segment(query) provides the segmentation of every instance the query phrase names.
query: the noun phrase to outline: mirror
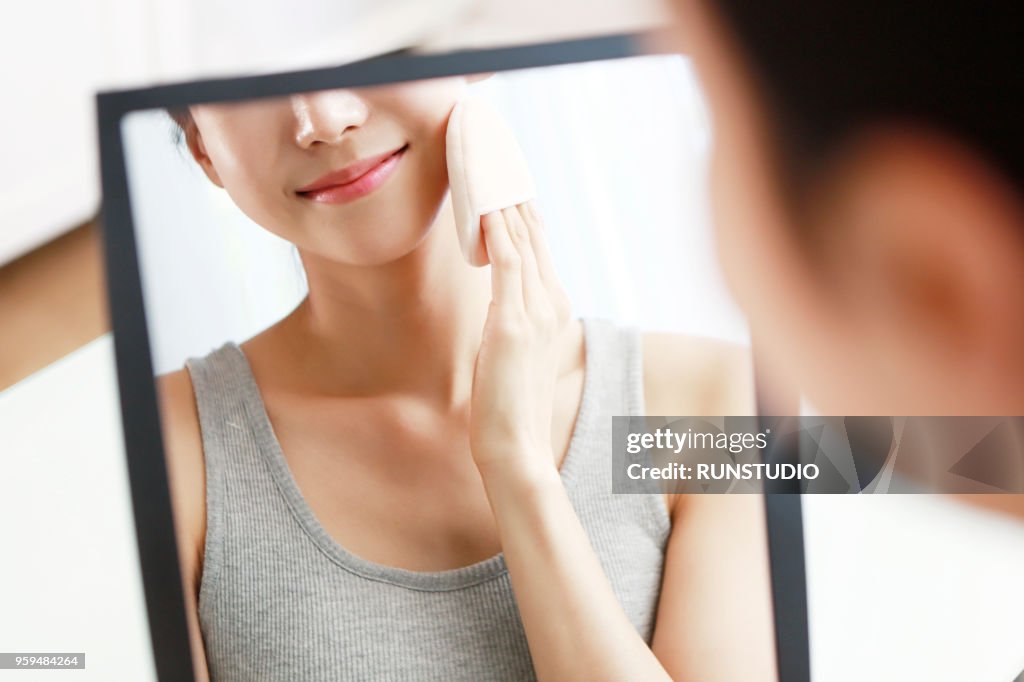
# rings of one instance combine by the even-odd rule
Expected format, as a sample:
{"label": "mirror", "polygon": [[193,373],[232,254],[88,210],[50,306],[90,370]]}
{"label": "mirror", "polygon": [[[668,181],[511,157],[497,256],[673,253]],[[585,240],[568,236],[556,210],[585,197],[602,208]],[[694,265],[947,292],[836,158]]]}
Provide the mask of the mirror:
{"label": "mirror", "polygon": [[[764,520],[758,496],[704,496],[682,524],[671,495],[611,493],[611,416],[626,414],[755,414],[748,333],[719,272],[709,223],[705,165],[712,131],[688,60],[678,55],[647,55],[484,74],[299,92],[271,97],[130,111],[120,125],[151,364],[155,380],[196,675],[224,679],[532,679],[538,668],[557,670],[567,649],[557,638],[568,631],[596,656],[640,656],[629,664],[695,672],[700,665],[772,667],[772,644]],[[519,266],[469,266],[456,239],[446,164],[446,123],[454,105],[469,94],[489,102],[513,132],[534,178],[536,197],[503,213],[486,236],[490,256],[514,248]],[[684,630],[695,648],[746,636],[751,652],[746,661],[700,662],[679,653]],[[729,597],[707,597],[729,571],[741,567],[745,578]],[[541,469],[558,490],[518,475]],[[606,637],[650,647],[611,651]],[[680,569],[683,554],[702,556],[702,568]],[[728,548],[710,540],[715,528],[735,539]],[[538,322],[537,306],[568,317]],[[508,312],[515,296],[523,297],[520,318]]]}

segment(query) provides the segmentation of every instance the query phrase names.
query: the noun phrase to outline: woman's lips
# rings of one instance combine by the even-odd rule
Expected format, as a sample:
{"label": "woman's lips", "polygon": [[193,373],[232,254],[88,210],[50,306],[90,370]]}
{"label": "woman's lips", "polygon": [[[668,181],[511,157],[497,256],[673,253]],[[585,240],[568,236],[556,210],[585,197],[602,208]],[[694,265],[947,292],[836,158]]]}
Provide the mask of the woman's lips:
{"label": "woman's lips", "polygon": [[339,170],[327,174],[312,183],[296,190],[297,194],[312,201],[330,204],[341,204],[353,201],[376,190],[392,175],[409,145],[405,145],[396,150],[357,161]]}

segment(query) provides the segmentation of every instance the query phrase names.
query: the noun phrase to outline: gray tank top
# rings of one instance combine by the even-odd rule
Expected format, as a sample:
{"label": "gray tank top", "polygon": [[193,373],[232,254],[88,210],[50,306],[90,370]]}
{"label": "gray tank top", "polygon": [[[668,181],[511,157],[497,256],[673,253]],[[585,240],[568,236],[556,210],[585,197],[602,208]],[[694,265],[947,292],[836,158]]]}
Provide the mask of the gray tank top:
{"label": "gray tank top", "polygon": [[[355,680],[502,680],[535,680],[531,659],[503,555],[499,554],[465,567],[435,572],[416,572],[377,564],[350,553],[331,538],[310,510],[284,459],[245,356],[237,345],[230,341],[204,357],[187,360],[197,402],[207,473],[205,557],[198,599],[198,611],[210,672],[215,682]],[[662,496],[611,494],[611,416],[643,414],[642,362],[638,332],[600,320],[585,319],[585,374],[582,401],[561,470],[562,481],[626,615],[648,643],[651,639],[670,523]]]}

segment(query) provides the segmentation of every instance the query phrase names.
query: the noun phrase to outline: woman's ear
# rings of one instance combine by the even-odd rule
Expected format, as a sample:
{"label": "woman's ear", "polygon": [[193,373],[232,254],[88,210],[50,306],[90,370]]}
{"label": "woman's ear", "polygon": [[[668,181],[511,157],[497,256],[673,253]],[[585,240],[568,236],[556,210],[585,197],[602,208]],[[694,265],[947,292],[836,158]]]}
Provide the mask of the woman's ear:
{"label": "woman's ear", "polygon": [[[1015,188],[993,167],[965,147],[943,135],[912,129],[890,128],[859,136],[837,154],[814,208],[814,223],[824,226],[817,254],[827,285],[834,288],[834,300],[852,325],[847,328],[872,345],[871,352],[884,355],[887,365],[922,392],[958,384],[983,414],[1004,414],[1009,401],[1021,406],[1020,388],[1024,379],[1024,260],[1024,210]],[[937,408],[957,408],[953,402],[931,402]]]}
{"label": "woman's ear", "polygon": [[224,185],[220,179],[206,150],[200,131],[194,121],[190,121],[184,131],[185,140],[189,150],[194,159],[204,172],[210,181],[219,187],[223,189]]}

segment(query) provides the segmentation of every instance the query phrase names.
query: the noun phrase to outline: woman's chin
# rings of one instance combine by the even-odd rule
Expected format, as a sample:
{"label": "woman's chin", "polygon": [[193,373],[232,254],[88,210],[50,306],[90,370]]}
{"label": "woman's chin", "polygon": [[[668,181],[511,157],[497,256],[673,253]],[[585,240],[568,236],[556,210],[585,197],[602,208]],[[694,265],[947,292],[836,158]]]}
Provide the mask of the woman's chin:
{"label": "woman's chin", "polygon": [[390,241],[385,244],[378,243],[354,245],[350,243],[333,251],[333,255],[330,260],[355,267],[379,267],[406,261],[424,247],[426,234],[418,236],[408,237],[401,240]]}

